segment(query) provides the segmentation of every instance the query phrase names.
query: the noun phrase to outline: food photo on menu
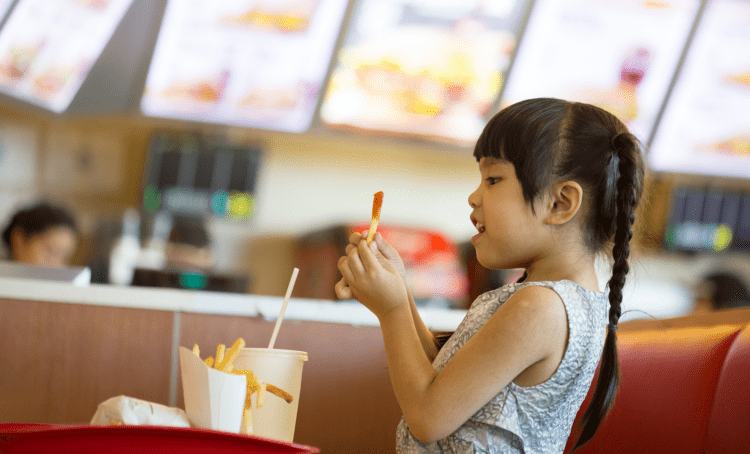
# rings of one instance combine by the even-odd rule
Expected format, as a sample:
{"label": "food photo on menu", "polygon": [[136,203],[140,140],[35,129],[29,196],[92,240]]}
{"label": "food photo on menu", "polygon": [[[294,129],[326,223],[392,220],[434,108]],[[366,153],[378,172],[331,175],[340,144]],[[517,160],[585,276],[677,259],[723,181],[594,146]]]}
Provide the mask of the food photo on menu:
{"label": "food photo on menu", "polygon": [[715,0],[708,5],[699,24],[667,104],[658,129],[651,144],[649,159],[651,166],[658,171],[742,178],[750,178],[750,119],[747,114],[750,104],[750,53],[746,52],[750,45],[750,36],[746,32],[750,27],[750,3],[732,0]]}
{"label": "food photo on menu", "polygon": [[357,2],[349,29],[332,75],[321,109],[322,120],[330,127],[428,137],[466,145],[476,138],[503,85],[506,70],[517,44],[521,21],[529,2],[524,0],[496,2],[471,1],[465,2],[434,2],[423,0],[402,0],[383,3],[371,0]]}
{"label": "food photo on menu", "polygon": [[538,97],[555,97],[594,104],[616,115],[644,144],[648,142],[701,4],[700,0],[675,0],[655,2],[638,0],[537,0],[531,13],[502,97],[501,106],[506,106],[523,99]]}
{"label": "food photo on menu", "polygon": [[141,102],[141,109],[146,115],[244,126],[302,133],[311,123],[347,4],[346,0],[326,0],[306,1],[292,0],[272,1],[268,0],[217,2],[206,0],[191,0],[182,2],[169,2],[165,11]]}
{"label": "food photo on menu", "polygon": [[130,6],[133,0],[62,0],[56,3],[43,0],[20,0],[14,7],[0,33],[0,92],[16,97],[59,113],[65,111]]}

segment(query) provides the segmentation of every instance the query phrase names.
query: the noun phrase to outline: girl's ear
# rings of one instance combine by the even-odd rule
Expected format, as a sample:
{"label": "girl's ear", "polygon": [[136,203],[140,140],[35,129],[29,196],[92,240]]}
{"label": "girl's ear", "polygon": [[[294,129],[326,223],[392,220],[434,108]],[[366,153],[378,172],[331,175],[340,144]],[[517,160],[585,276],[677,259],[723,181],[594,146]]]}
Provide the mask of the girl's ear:
{"label": "girl's ear", "polygon": [[544,222],[549,225],[561,225],[566,223],[572,219],[578,212],[582,206],[583,190],[579,183],[572,181],[564,181],[553,185],[550,195],[546,202],[547,215]]}

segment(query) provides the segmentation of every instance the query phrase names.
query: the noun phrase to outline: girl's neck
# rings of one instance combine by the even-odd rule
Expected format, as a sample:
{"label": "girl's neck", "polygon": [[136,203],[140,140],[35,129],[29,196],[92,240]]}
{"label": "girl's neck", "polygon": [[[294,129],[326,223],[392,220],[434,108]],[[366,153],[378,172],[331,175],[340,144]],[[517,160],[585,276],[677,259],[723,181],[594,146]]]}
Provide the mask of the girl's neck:
{"label": "girl's neck", "polygon": [[569,280],[576,283],[586,289],[598,292],[601,291],[599,285],[596,273],[593,255],[586,253],[577,253],[569,249],[568,253],[563,253],[552,256],[538,258],[532,262],[526,267],[527,277],[525,281],[552,281]]}

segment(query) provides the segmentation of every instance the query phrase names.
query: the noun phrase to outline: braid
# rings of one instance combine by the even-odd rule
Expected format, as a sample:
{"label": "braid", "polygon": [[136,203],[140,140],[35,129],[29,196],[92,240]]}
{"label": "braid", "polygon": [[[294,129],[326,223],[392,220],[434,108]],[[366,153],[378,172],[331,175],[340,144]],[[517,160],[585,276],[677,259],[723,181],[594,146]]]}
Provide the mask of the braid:
{"label": "braid", "polygon": [[632,227],[635,220],[635,207],[639,198],[638,184],[637,165],[631,157],[621,152],[619,159],[619,177],[617,181],[616,228],[613,250],[614,265],[612,277],[608,283],[610,307],[609,320],[611,325],[617,325],[621,314],[622,291],[629,268],[628,260],[630,252],[630,247],[629,243],[633,235]]}
{"label": "braid", "polygon": [[602,421],[613,405],[620,378],[620,372],[617,351],[617,326],[621,313],[622,292],[629,269],[630,241],[633,235],[632,227],[635,219],[635,208],[640,197],[643,179],[643,173],[636,139],[628,133],[619,134],[612,140],[613,158],[619,162],[616,168],[615,218],[616,218],[613,252],[614,263],[612,276],[608,283],[610,308],[608,330],[605,341],[599,375],[592,399],[580,422],[583,427],[573,451],[591,439]]}

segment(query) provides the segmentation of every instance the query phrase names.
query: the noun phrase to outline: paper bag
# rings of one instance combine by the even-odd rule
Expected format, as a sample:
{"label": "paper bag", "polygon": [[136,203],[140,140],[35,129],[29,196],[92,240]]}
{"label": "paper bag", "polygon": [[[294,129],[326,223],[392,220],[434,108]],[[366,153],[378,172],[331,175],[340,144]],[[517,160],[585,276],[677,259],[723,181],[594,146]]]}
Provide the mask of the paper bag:
{"label": "paper bag", "polygon": [[191,427],[183,410],[126,396],[117,396],[100,403],[90,423],[92,425],[149,425],[179,427]]}

